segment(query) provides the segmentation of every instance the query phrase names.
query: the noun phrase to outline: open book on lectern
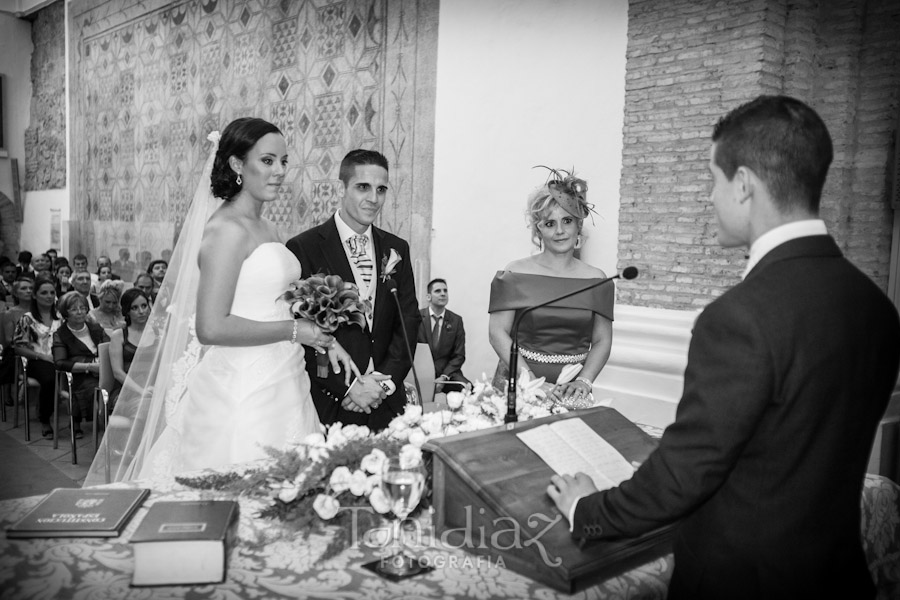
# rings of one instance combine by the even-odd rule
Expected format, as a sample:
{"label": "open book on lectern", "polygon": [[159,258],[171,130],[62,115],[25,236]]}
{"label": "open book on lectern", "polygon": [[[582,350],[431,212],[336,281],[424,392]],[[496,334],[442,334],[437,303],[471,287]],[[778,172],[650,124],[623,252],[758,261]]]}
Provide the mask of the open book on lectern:
{"label": "open book on lectern", "polygon": [[517,434],[520,439],[543,460],[554,471],[559,475],[573,475],[577,472],[582,472],[590,476],[598,490],[609,489],[631,478],[634,472],[632,465],[611,445],[598,434],[580,418],[569,418],[539,426]]}

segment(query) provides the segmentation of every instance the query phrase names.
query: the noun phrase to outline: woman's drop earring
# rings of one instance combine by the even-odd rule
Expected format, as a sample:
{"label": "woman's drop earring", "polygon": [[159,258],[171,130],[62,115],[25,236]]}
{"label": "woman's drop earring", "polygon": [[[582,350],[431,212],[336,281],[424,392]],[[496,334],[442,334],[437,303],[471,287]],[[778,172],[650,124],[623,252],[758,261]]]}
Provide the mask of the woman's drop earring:
{"label": "woman's drop earring", "polygon": [[582,246],[583,239],[581,235],[578,235],[576,239],[575,248],[579,250]]}
{"label": "woman's drop earring", "polygon": [[240,186],[241,184],[242,186],[242,179],[241,174],[238,174],[236,180],[236,184]]}

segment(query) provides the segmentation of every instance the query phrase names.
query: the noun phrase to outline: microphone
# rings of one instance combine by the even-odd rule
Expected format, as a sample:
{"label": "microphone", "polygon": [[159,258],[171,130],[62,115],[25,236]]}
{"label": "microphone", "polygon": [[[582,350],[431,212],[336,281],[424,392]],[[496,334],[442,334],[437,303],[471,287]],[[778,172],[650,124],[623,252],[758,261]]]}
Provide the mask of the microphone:
{"label": "microphone", "polygon": [[395,304],[398,310],[401,325],[404,344],[410,364],[413,375],[415,387],[417,392],[420,406],[423,406],[423,398],[419,381],[414,363],[413,353],[409,344],[409,339],[405,324],[405,320],[402,309],[400,305],[397,293],[397,284],[394,279],[388,278],[384,282],[394,299]]}
{"label": "microphone", "polygon": [[517,403],[517,366],[519,350],[517,335],[520,322],[524,315],[534,310],[600,286],[619,278],[630,280],[636,278],[640,272],[633,266],[628,266],[620,273],[546,301],[534,306],[523,309],[515,318],[510,333],[512,341],[509,362],[509,376],[507,395],[507,413],[503,421],[508,425],[517,421],[516,407]]}

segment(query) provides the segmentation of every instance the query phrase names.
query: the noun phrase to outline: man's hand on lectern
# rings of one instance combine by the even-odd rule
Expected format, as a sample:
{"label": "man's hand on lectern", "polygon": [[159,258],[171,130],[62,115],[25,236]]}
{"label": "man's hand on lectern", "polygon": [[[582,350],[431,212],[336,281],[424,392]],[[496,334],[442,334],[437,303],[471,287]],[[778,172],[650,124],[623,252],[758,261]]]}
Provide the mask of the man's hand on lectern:
{"label": "man's hand on lectern", "polygon": [[598,491],[590,477],[579,471],[575,476],[569,475],[555,475],[551,477],[551,482],[547,489],[548,494],[561,512],[570,522],[574,515],[573,505],[581,498],[594,493]]}

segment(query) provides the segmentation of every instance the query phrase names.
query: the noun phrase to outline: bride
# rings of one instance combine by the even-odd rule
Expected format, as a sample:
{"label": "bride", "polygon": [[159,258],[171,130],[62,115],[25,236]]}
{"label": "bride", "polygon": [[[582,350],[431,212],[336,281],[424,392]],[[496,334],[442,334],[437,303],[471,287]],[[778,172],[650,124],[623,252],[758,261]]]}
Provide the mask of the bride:
{"label": "bride", "polygon": [[311,321],[291,319],[288,305],[279,298],[301,274],[301,265],[280,241],[276,226],[260,216],[266,203],[275,200],[286,171],[287,155],[285,140],[277,127],[259,118],[239,118],[228,125],[206,167],[151,315],[151,325],[160,342],[139,347],[129,374],[139,378],[123,388],[102,444],[84,485],[131,479],[161,479],[189,471],[244,462],[265,457],[264,446],[282,448],[322,429],[310,393],[301,343],[327,353],[336,372],[359,376],[357,369],[343,348]]}

